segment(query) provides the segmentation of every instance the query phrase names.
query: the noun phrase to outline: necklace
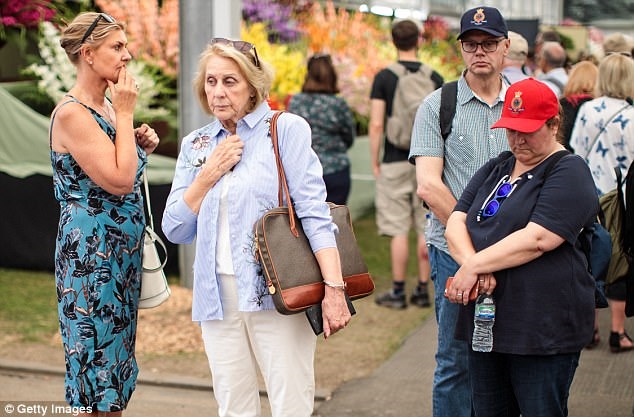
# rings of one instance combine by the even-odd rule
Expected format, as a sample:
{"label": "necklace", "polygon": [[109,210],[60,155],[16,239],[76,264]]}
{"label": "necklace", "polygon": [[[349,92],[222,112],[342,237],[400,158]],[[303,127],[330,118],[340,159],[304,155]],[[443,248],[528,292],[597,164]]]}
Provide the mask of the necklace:
{"label": "necklace", "polygon": [[98,112],[110,125],[114,126],[114,118],[110,110],[110,106],[106,104],[105,108],[103,105],[99,106],[94,105],[97,107]]}

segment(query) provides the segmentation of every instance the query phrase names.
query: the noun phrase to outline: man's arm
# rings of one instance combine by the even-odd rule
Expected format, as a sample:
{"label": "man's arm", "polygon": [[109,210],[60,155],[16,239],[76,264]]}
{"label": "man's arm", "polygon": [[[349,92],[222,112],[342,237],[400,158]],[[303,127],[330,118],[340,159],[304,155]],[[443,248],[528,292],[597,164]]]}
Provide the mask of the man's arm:
{"label": "man's arm", "polygon": [[371,99],[370,104],[369,135],[369,139],[371,162],[375,178],[377,178],[379,174],[380,160],[380,152],[382,140],[384,133],[384,123],[386,111],[386,102],[379,99]]}
{"label": "man's arm", "polygon": [[417,195],[424,200],[436,217],[445,225],[455,206],[457,201],[451,192],[442,180],[442,174],[444,162],[442,158],[434,157],[419,156],[415,157],[417,185]]}

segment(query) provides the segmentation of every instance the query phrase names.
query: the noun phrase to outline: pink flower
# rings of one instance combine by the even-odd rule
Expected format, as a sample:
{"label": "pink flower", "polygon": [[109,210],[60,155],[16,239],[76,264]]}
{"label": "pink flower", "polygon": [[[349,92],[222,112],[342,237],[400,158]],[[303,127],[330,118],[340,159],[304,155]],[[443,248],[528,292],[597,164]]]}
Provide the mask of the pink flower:
{"label": "pink flower", "polygon": [[51,4],[51,0],[0,0],[0,22],[3,26],[10,27],[19,27],[30,28],[37,27],[41,21],[49,21],[55,16],[56,12],[55,7]]}

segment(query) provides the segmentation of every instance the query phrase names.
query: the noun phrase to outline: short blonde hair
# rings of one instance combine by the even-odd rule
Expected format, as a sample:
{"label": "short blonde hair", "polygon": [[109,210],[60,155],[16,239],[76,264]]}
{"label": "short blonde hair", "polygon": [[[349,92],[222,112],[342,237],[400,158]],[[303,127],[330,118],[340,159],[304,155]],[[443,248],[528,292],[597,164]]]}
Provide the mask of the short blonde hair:
{"label": "short blonde hair", "polygon": [[241,52],[230,44],[224,43],[209,43],[206,48],[199,56],[198,67],[193,83],[194,92],[200,103],[202,110],[209,115],[213,114],[209,107],[205,90],[206,76],[206,66],[209,59],[215,56],[219,56],[233,60],[238,66],[241,72],[245,77],[255,93],[255,96],[247,112],[251,112],[269,97],[271,87],[274,75],[273,68],[269,64],[258,59],[259,66],[256,66],[255,57],[251,52],[245,53]]}
{"label": "short blonde hair", "polygon": [[605,96],[615,98],[625,99],[633,96],[634,82],[634,59],[618,54],[612,54],[602,59],[599,65],[599,71],[597,87],[597,96]]}
{"label": "short blonde hair", "polygon": [[632,55],[632,50],[634,47],[634,43],[631,38],[622,33],[617,32],[610,35],[605,38],[603,44],[602,44],[604,52],[607,55],[613,53],[624,53]]}
{"label": "short blonde hair", "polygon": [[588,94],[594,96],[598,77],[598,67],[592,61],[581,61],[573,66],[569,74],[569,78],[563,90],[563,96],[567,97],[568,96],[582,94]]}
{"label": "short blonde hair", "polygon": [[[116,21],[112,23],[108,22],[106,19],[100,18],[101,13],[91,12],[84,12],[75,17],[72,21],[63,31],[60,40],[60,45],[65,51],[71,63],[77,65],[83,45],[89,45],[98,47],[110,33],[116,30],[125,31],[126,25],[122,22]],[[82,43],[83,38],[90,27],[98,18],[99,20],[88,38]]]}

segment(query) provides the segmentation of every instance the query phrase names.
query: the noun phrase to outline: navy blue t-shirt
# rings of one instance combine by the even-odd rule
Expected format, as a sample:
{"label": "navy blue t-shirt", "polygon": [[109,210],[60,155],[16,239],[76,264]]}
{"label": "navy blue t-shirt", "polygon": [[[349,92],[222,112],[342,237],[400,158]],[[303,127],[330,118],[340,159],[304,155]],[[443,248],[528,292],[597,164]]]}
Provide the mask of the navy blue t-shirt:
{"label": "navy blue t-shirt", "polygon": [[[588,271],[586,258],[578,239],[589,237],[584,227],[591,226],[598,212],[598,200],[594,183],[586,163],[577,155],[568,155],[558,161],[544,180],[546,160],[519,177],[516,188],[502,203],[494,216],[478,218],[478,214],[487,198],[503,176],[512,173],[515,157],[492,159],[477,172],[467,186],[457,204],[455,210],[467,213],[467,227],[475,249],[479,251],[494,244],[515,231],[522,229],[531,221],[564,238],[564,243],[534,260],[522,265],[494,273],[497,283],[494,293],[497,306],[493,335],[495,352],[515,354],[546,355],[580,351],[592,337],[594,322],[594,280]],[[474,302],[461,309],[456,336],[470,341],[472,337]]]}

